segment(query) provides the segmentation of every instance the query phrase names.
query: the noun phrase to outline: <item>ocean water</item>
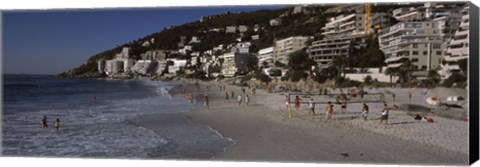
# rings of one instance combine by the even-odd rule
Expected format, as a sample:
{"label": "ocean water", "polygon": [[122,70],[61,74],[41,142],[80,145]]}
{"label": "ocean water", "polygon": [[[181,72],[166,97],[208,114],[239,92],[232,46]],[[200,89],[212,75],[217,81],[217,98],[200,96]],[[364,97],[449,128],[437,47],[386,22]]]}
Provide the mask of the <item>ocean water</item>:
{"label": "ocean water", "polygon": [[[183,114],[191,111],[199,106],[190,104],[185,100],[172,98],[167,94],[175,86],[157,81],[133,81],[90,79],[67,79],[38,75],[3,75],[2,141],[1,152],[3,156],[69,157],[106,158],[161,159],[210,159],[223,152],[236,142],[224,137],[208,126],[191,123]],[[43,115],[47,115],[49,128],[42,128],[41,120]],[[53,122],[56,118],[60,119],[60,132],[55,130]]]}

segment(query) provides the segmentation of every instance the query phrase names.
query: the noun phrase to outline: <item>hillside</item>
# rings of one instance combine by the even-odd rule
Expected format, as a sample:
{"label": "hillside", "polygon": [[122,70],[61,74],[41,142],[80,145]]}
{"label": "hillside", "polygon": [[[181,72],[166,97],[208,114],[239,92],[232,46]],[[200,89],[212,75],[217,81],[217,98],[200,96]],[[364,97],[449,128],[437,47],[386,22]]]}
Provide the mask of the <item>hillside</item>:
{"label": "hillside", "polygon": [[[194,35],[201,39],[202,43],[193,44],[193,51],[203,52],[221,44],[227,45],[235,43],[238,37],[243,41],[251,41],[253,45],[252,51],[257,52],[259,49],[272,46],[274,39],[280,39],[296,35],[309,36],[314,36],[314,40],[322,39],[321,33],[321,29],[327,22],[328,18],[347,13],[361,12],[363,5],[341,5],[335,6],[318,5],[314,6],[302,6],[302,12],[294,13],[294,7],[289,7],[277,10],[262,10],[251,12],[231,13],[227,13],[209,16],[204,16],[205,19],[177,26],[166,28],[160,31],[132,41],[122,45],[92,56],[87,62],[75,68],[59,74],[64,77],[104,77],[97,72],[97,61],[112,59],[115,53],[120,52],[122,47],[131,47],[135,59],[140,59],[140,54],[152,49],[175,50],[179,49],[177,45],[180,41],[180,36],[185,36],[188,42]],[[211,30],[217,28],[224,28],[228,26],[238,26],[243,25],[249,26],[249,29],[241,36],[237,33],[226,34],[225,32],[216,32]],[[380,5],[376,5],[373,10],[375,12],[390,12],[393,4],[384,4]],[[276,26],[270,26],[270,19],[281,19],[281,24]],[[142,46],[143,43],[152,39],[156,42],[148,46]],[[259,40],[251,40],[251,35],[259,35]],[[253,29],[254,24],[260,27],[256,33]]]}

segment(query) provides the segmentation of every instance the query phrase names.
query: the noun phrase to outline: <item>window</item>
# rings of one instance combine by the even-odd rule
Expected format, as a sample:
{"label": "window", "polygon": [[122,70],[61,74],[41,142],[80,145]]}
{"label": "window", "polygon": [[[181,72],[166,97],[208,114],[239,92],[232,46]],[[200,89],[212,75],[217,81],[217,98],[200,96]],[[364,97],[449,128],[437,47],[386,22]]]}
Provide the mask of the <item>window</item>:
{"label": "window", "polygon": [[418,48],[418,44],[412,44],[413,49],[414,48]]}
{"label": "window", "polygon": [[412,55],[418,55],[419,54],[418,51],[414,51],[413,50]]}
{"label": "window", "polygon": [[436,55],[442,55],[442,51],[436,51]]}
{"label": "window", "polygon": [[427,51],[423,51],[423,55],[427,55],[428,52]]}
{"label": "window", "polygon": [[441,44],[439,43],[434,43],[432,47],[435,49],[441,48]]}
{"label": "window", "polygon": [[414,58],[410,61],[414,62],[418,62],[418,58]]}
{"label": "window", "polygon": [[422,65],[422,70],[426,70],[427,68],[428,67],[424,65],[423,67]]}

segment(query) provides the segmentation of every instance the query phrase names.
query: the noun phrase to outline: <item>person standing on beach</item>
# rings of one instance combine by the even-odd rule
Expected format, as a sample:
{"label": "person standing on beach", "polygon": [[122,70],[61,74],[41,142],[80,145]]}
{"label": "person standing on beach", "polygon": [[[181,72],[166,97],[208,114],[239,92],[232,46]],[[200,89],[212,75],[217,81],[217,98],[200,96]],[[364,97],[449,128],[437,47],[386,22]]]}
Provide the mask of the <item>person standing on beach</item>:
{"label": "person standing on beach", "polygon": [[295,109],[298,110],[300,107],[300,101],[299,96],[296,96],[294,100]]}
{"label": "person standing on beach", "polygon": [[325,122],[330,121],[331,121],[333,114],[333,104],[332,106],[331,102],[330,100],[326,106],[326,118]]}
{"label": "person standing on beach", "polygon": [[287,110],[289,106],[289,96],[287,95],[285,95],[285,104]]}
{"label": "person standing on beach", "polygon": [[48,128],[47,119],[46,115],[44,115],[41,121],[43,129],[44,128]]}
{"label": "person standing on beach", "polygon": [[235,95],[234,97],[234,91],[232,89],[230,96],[231,94],[231,98],[234,99]]}
{"label": "person standing on beach", "polygon": [[380,112],[382,112],[382,114],[380,123],[381,125],[383,121],[385,121],[385,125],[389,125],[388,124],[389,111],[392,109],[395,110],[399,108],[395,105],[392,106],[394,107],[387,107],[389,106],[385,103],[384,102],[384,106]]}
{"label": "person standing on beach", "polygon": [[192,105],[193,102],[193,95],[191,91],[189,91],[188,98],[188,99]]}
{"label": "person standing on beach", "polygon": [[209,108],[209,99],[207,94],[204,94],[204,99],[203,97],[204,103],[204,108],[205,106],[208,110]]}
{"label": "person standing on beach", "polygon": [[55,127],[57,132],[59,131],[60,121],[58,117],[53,123]]}
{"label": "person standing on beach", "polygon": [[342,102],[344,103],[341,103],[341,112],[344,113],[346,112],[347,106],[346,102]]}
{"label": "person standing on beach", "polygon": [[313,98],[311,98],[309,102],[309,113],[311,113],[315,116],[316,115],[315,110],[315,101],[314,103]]}
{"label": "person standing on beach", "polygon": [[392,93],[392,101],[395,101],[396,94],[394,93]]}
{"label": "person standing on beach", "polygon": [[240,95],[239,94],[237,98],[238,106],[240,106],[242,102],[242,96]]}
{"label": "person standing on beach", "polygon": [[225,91],[225,100],[228,101],[229,101],[229,95],[227,91]]}
{"label": "person standing on beach", "polygon": [[408,95],[409,100],[411,100],[412,96],[411,92],[409,90]]}
{"label": "person standing on beach", "polygon": [[245,95],[245,103],[248,107],[249,103],[250,100],[248,95]]}
{"label": "person standing on beach", "polygon": [[[181,87],[180,90],[180,96],[183,97],[184,97],[185,91],[183,87]],[[182,86],[182,85],[181,84],[181,86]]]}
{"label": "person standing on beach", "polygon": [[362,116],[364,120],[367,120],[368,115],[369,111],[369,106],[365,103],[363,103]]}

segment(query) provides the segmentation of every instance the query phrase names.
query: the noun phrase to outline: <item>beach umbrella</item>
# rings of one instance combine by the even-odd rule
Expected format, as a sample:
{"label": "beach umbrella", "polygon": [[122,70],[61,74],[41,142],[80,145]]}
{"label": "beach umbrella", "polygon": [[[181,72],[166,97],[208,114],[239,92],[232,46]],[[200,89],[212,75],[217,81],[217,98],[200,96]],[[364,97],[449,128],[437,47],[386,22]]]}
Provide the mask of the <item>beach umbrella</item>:
{"label": "beach umbrella", "polygon": [[427,103],[433,105],[439,105],[440,103],[440,99],[434,96],[430,97],[429,96],[426,100]]}

